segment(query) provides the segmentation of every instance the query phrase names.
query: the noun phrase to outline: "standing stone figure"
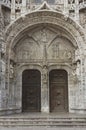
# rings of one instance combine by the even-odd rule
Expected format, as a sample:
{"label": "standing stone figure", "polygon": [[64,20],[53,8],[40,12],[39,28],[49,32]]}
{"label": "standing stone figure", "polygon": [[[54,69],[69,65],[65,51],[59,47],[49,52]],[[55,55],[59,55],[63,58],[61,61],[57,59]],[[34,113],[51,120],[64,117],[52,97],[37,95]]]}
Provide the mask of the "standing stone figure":
{"label": "standing stone figure", "polygon": [[43,76],[42,80],[42,84],[43,82],[42,87],[42,96],[43,102],[42,100],[43,107],[44,112],[45,111],[48,110],[48,105],[47,107],[48,101],[48,73],[47,66],[45,64],[43,67],[42,78]]}
{"label": "standing stone figure", "polygon": [[55,58],[57,58],[59,55],[59,43],[55,43],[57,44],[52,45],[53,55],[51,55]]}
{"label": "standing stone figure", "polygon": [[75,54],[75,61],[79,60],[80,58],[80,54],[79,49],[76,49]]}
{"label": "standing stone figure", "polygon": [[76,73],[79,78],[80,76],[80,69],[81,71],[80,67],[81,69],[80,58],[80,53],[78,48],[75,52],[75,60],[77,64],[75,65],[77,65],[76,68]]}
{"label": "standing stone figure", "polygon": [[74,61],[75,67],[73,74],[73,76],[76,81],[76,84],[78,82],[79,84],[81,73],[81,66],[80,55],[79,50],[78,48],[75,52],[75,57]]}
{"label": "standing stone figure", "polygon": [[43,85],[46,84],[47,85],[48,80],[48,76],[47,67],[45,64],[43,67]]}
{"label": "standing stone figure", "polygon": [[43,43],[46,43],[47,39],[47,37],[46,30],[44,28],[41,33],[41,39]]}

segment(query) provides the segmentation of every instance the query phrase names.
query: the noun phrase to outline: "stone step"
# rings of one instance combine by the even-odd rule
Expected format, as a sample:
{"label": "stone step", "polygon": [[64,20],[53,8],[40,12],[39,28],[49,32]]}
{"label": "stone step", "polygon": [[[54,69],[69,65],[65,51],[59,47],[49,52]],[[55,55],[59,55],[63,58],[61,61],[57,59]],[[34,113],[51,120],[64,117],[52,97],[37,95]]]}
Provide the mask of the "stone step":
{"label": "stone step", "polygon": [[67,126],[71,127],[75,126],[82,127],[86,127],[86,118],[80,117],[66,117],[68,118],[64,117],[66,118],[62,117],[61,118],[59,117],[54,117],[56,118],[52,117],[36,117],[38,118],[34,117],[36,118],[32,117],[33,118],[29,117],[31,118],[27,117],[0,117],[0,126],[8,126],[6,127],[11,126],[11,127],[14,126],[64,126],[69,127]]}

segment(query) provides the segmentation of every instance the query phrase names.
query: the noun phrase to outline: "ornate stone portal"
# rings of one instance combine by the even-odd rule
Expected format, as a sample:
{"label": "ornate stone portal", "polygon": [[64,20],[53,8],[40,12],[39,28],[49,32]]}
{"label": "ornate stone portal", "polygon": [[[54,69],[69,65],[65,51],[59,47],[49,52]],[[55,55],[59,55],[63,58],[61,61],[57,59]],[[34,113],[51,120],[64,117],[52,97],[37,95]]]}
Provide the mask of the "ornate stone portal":
{"label": "ornate stone portal", "polygon": [[[50,11],[38,11],[29,14],[24,17],[21,18],[16,21],[7,29],[5,37],[6,39],[6,88],[4,92],[7,94],[6,104],[7,110],[7,114],[11,109],[11,112],[21,112],[22,110],[22,93],[23,95],[22,86],[22,75],[25,70],[38,70],[41,74],[41,86],[40,84],[41,90],[41,112],[45,112],[49,113],[51,105],[50,104],[50,88],[49,75],[51,71],[56,70],[56,71],[61,70],[66,72],[67,78],[66,83],[67,81],[67,86],[65,90],[67,92],[65,97],[67,98],[66,104],[67,104],[65,108],[69,112],[83,112],[84,108],[83,102],[81,102],[82,98],[81,89],[82,86],[83,87],[82,83],[85,81],[82,81],[78,74],[80,73],[80,77],[85,75],[82,75],[83,62],[83,58],[81,54],[77,56],[77,52],[83,50],[82,45],[84,43],[83,34],[78,25],[74,23],[71,19],[68,19],[61,14],[56,12]],[[60,101],[55,100],[57,105],[60,105]],[[78,27],[79,31],[76,31]],[[64,88],[61,92],[63,93]],[[55,76],[55,78],[57,74],[56,72]],[[77,101],[80,100],[80,103]],[[59,76],[62,77],[62,75]],[[78,41],[80,40],[81,42]],[[64,77],[63,80],[64,82]]]}
{"label": "ornate stone portal", "polygon": [[[37,26],[29,31],[26,31],[22,38],[20,38],[11,51],[12,55],[11,60],[13,60],[15,64],[14,68],[15,72],[13,72],[12,68],[12,67],[10,68],[11,74],[10,81],[11,83],[14,79],[13,85],[14,87],[14,83],[16,83],[15,90],[17,95],[13,95],[17,98],[15,102],[16,103],[18,103],[14,105],[19,105],[19,103],[18,100],[20,99],[20,104],[21,110],[22,112],[22,96],[23,92],[21,91],[22,89],[22,75],[23,71],[28,70],[32,70],[34,71],[35,69],[40,71],[41,73],[41,112],[49,112],[50,110],[50,102],[49,91],[50,87],[49,78],[49,72],[52,70],[65,70],[68,74],[68,82],[66,86],[68,86],[65,91],[67,91],[65,96],[67,99],[65,100],[68,100],[69,97],[67,97],[68,93],[68,88],[72,83],[75,87],[75,84],[73,80],[71,79],[73,68],[73,63],[75,56],[75,47],[71,41],[65,37],[65,32],[60,29],[56,29],[53,27],[44,25],[42,26]],[[15,75],[12,80],[12,74],[14,74]],[[64,108],[64,102],[62,101],[63,104],[61,104]],[[65,105],[67,105],[66,108],[70,108],[69,107],[68,104]],[[57,104],[60,101],[56,100]],[[28,96],[30,96],[29,94],[28,92]],[[63,111],[65,110],[63,109],[62,109]],[[66,110],[70,111],[68,109]],[[9,65],[12,66],[11,64]],[[62,95],[64,96],[63,93]],[[33,107],[35,104],[34,102],[34,104]],[[27,106],[28,108],[28,103]],[[60,104],[58,105],[60,106]],[[60,80],[59,81],[60,83]],[[11,98],[12,100],[12,97]]]}

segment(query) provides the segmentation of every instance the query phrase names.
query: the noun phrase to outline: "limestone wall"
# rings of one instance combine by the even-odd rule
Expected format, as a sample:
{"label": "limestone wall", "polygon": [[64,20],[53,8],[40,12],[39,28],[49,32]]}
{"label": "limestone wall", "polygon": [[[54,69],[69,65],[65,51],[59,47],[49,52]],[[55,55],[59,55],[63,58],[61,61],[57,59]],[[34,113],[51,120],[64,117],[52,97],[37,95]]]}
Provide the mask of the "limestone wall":
{"label": "limestone wall", "polygon": [[[12,5],[11,16],[12,20],[10,23],[10,10],[0,6],[0,62],[0,84],[1,82],[0,89],[0,110],[7,114],[15,112],[22,112],[22,72],[26,69],[37,69],[41,72],[41,76],[43,76],[44,70],[44,66],[47,66],[47,73],[54,69],[63,69],[67,71],[68,75],[68,98],[69,104],[68,108],[69,112],[81,113],[85,113],[86,109],[86,44],[86,39],[85,34],[86,28],[85,13],[85,9],[79,13],[79,9],[73,8],[76,13],[73,12],[74,16],[70,18],[70,14],[67,7],[67,2],[64,6],[63,12],[56,6],[49,6],[45,1],[41,6],[33,8],[30,4],[31,11],[27,9],[25,1],[23,1],[22,9],[19,3],[17,12],[15,12],[15,4]],[[41,107],[42,112],[49,112],[49,82],[47,78],[48,87],[47,85],[47,93],[41,93],[43,97],[46,94],[46,106],[44,106],[44,101],[42,97],[42,109]],[[46,92],[43,88],[44,85],[42,80],[42,86],[41,84],[43,92]],[[20,16],[20,10],[21,10],[22,14]],[[60,6],[63,7],[63,4]],[[17,10],[17,4],[16,7]]]}

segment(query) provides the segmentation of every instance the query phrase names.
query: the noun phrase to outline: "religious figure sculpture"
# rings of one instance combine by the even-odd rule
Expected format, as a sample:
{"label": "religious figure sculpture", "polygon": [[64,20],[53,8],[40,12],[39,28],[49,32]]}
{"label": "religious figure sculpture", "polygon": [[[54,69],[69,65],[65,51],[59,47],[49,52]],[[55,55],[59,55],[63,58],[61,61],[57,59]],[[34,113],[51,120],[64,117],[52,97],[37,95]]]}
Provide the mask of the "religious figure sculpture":
{"label": "religious figure sculpture", "polygon": [[48,104],[48,72],[47,65],[45,65],[43,66],[42,75],[42,84],[43,82],[42,86],[43,96],[42,94],[43,102],[42,101],[44,108],[45,110],[45,108],[48,109],[47,102]]}
{"label": "religious figure sculpture", "polygon": [[46,30],[44,28],[41,32],[41,39],[43,43],[46,43],[47,39],[47,37]]}
{"label": "religious figure sculpture", "polygon": [[73,75],[78,83],[80,81],[80,77],[81,73],[80,75],[81,71],[81,67],[80,69],[81,65],[80,61],[81,62],[80,60],[80,55],[79,50],[78,48],[75,52],[75,57],[74,61],[75,69]]}
{"label": "religious figure sculpture", "polygon": [[46,84],[47,84],[48,77],[47,66],[45,64],[43,67],[43,83]]}
{"label": "religious figure sculpture", "polygon": [[57,58],[59,55],[59,43],[57,43],[52,46],[53,54],[52,56],[55,58]]}
{"label": "religious figure sculpture", "polygon": [[75,52],[75,61],[76,61],[80,59],[80,54],[79,49],[76,49]]}

